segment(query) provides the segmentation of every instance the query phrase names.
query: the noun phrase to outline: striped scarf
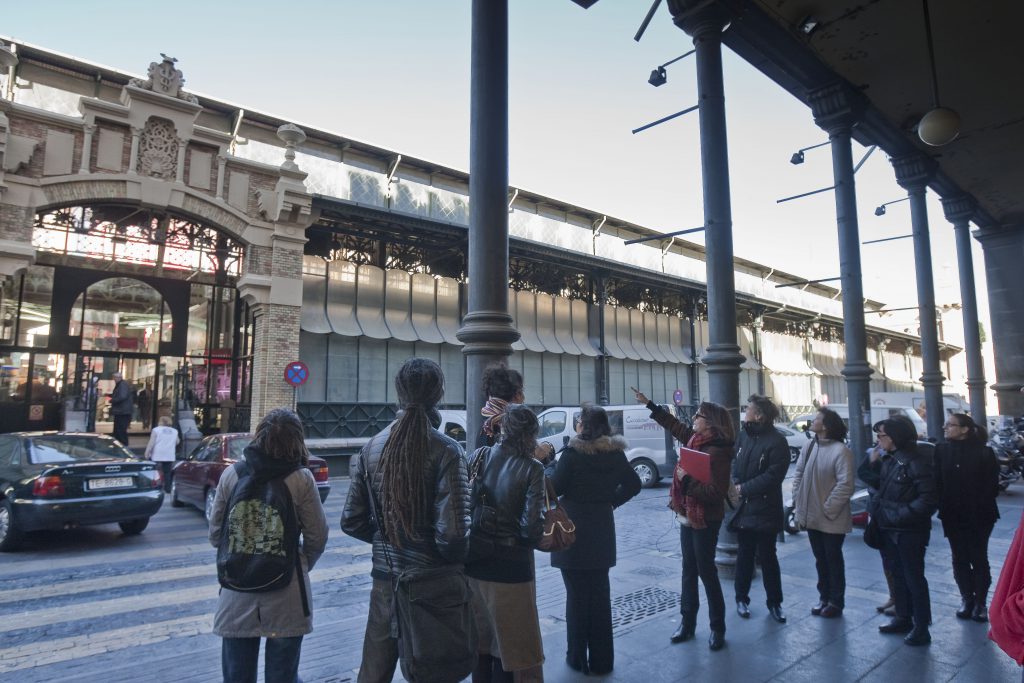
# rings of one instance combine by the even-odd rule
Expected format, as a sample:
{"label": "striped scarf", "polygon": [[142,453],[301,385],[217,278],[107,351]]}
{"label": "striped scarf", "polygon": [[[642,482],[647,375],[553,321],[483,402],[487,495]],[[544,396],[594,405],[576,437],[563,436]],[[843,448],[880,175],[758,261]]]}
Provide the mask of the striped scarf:
{"label": "striped scarf", "polygon": [[481,410],[481,415],[485,418],[483,426],[483,431],[488,437],[495,438],[500,434],[500,425],[502,417],[505,413],[509,404],[508,402],[502,399],[490,396]]}

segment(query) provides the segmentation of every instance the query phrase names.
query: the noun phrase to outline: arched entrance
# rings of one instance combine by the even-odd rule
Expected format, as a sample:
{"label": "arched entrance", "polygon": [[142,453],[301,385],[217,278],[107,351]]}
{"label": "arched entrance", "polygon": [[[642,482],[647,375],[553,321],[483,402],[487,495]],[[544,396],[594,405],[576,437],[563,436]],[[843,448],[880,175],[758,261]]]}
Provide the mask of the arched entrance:
{"label": "arched entrance", "polygon": [[113,388],[113,374],[119,371],[136,391],[136,410],[129,432],[144,435],[160,415],[173,415],[173,406],[187,402],[196,412],[198,426],[204,431],[226,431],[248,414],[252,357],[252,310],[238,295],[237,284],[242,258],[242,244],[216,229],[170,212],[156,212],[120,204],[63,207],[36,214],[32,237],[37,263],[0,285],[0,405],[0,431],[35,429],[78,429],[110,432],[107,395]]}

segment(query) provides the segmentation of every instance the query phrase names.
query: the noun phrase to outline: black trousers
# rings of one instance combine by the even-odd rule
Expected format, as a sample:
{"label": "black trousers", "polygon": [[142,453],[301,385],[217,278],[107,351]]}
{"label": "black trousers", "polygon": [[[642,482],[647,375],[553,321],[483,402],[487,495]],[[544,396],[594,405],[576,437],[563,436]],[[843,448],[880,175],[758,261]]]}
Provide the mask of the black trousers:
{"label": "black trousers", "polygon": [[991,524],[972,528],[947,529],[946,534],[951,549],[954,578],[963,598],[985,604],[992,579],[990,567],[987,555],[989,539],[995,522]]}
{"label": "black trousers", "polygon": [[738,543],[735,582],[735,594],[737,603],[742,602],[749,604],[750,600],[749,592],[754,572],[755,555],[760,559],[767,606],[781,606],[783,599],[781,580],[781,573],[776,550],[776,533],[746,530],[737,531]]}
{"label": "black trousers", "polygon": [[160,461],[159,464],[161,468],[164,481],[164,489],[166,493],[170,492],[172,487],[173,471],[174,461]]}
{"label": "black trousers", "polygon": [[883,531],[883,550],[890,562],[890,568],[893,575],[893,585],[896,613],[899,618],[912,618],[916,627],[927,628],[931,621],[931,613],[929,588],[925,573],[924,559],[930,531]]}
{"label": "black trousers", "polygon": [[680,537],[682,556],[682,578],[681,611],[684,626],[692,630],[695,626],[699,610],[698,577],[704,586],[708,607],[711,631],[724,633],[726,629],[725,622],[725,603],[717,568],[715,564],[715,550],[722,521],[708,522],[706,529],[696,529],[686,526],[680,527]]}
{"label": "black trousers", "polygon": [[842,549],[846,534],[837,534],[808,529],[808,536],[815,561],[818,580],[817,587],[821,603],[827,603],[841,609],[845,608],[845,563]]}
{"label": "black trousers", "polygon": [[609,569],[582,571],[561,569],[566,592],[567,657],[574,666],[581,667],[586,663],[592,673],[601,674],[612,670],[614,663],[609,574]]}
{"label": "black trousers", "polygon": [[128,436],[128,431],[131,420],[131,414],[116,414],[112,416],[113,424],[112,436],[116,439],[123,445],[127,447],[129,443]]}

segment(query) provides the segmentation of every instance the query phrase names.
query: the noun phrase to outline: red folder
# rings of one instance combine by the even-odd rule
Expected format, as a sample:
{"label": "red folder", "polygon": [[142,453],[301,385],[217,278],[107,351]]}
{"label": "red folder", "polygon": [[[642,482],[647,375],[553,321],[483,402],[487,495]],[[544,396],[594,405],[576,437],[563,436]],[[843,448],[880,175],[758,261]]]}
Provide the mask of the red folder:
{"label": "red folder", "polygon": [[710,469],[710,456],[706,453],[690,449],[685,447],[681,447],[679,457],[680,464],[686,473],[703,483],[710,483],[711,476]]}

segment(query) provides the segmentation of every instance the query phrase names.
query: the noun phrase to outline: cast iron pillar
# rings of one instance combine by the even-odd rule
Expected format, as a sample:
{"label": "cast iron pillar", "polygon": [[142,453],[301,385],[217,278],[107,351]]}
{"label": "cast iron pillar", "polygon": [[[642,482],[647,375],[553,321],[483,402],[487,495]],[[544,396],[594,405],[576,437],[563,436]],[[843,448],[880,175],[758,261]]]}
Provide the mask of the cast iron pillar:
{"label": "cast iron pillar", "polygon": [[991,335],[995,360],[996,383],[992,385],[998,396],[998,414],[1019,417],[1024,413],[1024,394],[1020,393],[1024,385],[1024,307],[1021,294],[1024,289],[1024,271],[1021,264],[1021,255],[1024,251],[1024,225],[984,227],[975,232],[975,237],[983,245],[990,310]]}
{"label": "cast iron pillar", "polygon": [[986,384],[982,354],[972,251],[969,224],[974,215],[976,206],[973,198],[967,195],[942,198],[943,207],[946,219],[953,223],[957,250],[967,371],[967,384],[972,417],[976,423],[983,426],[987,425],[986,404]]}
{"label": "cast iron pillar", "polygon": [[676,24],[692,37],[696,52],[696,57],[705,231],[709,333],[710,343],[702,359],[708,371],[710,400],[727,408],[733,417],[734,423],[739,424],[739,383],[740,365],[744,360],[737,343],[736,306],[730,188],[722,58],[722,33],[732,19],[726,9],[716,3],[693,12],[696,3],[677,0],[668,2]]}
{"label": "cast iron pillar", "polygon": [[482,425],[481,409],[486,399],[482,387],[482,372],[489,363],[506,359],[512,352],[511,344],[520,338],[508,310],[508,9],[507,0],[472,0],[470,161],[470,219],[468,243],[468,311],[456,336],[463,343],[466,362],[467,450],[474,450]]}
{"label": "cast iron pillar", "polygon": [[[677,25],[693,38],[695,49],[698,95],[706,255],[707,303],[710,342],[702,358],[709,376],[709,400],[725,407],[730,412],[735,426],[739,426],[739,383],[740,365],[744,360],[737,342],[736,307],[730,190],[722,56],[722,33],[731,21],[730,13],[718,3],[694,2],[690,0],[669,0],[668,4]],[[726,577],[734,575],[738,547],[736,537],[723,525],[716,550],[715,563]]]}
{"label": "cast iron pillar", "polygon": [[605,333],[605,309],[607,302],[607,277],[603,274],[598,274],[593,281],[595,286],[597,303],[596,330],[591,336],[597,338],[599,354],[595,359],[596,369],[595,377],[596,385],[596,396],[599,405],[606,406],[610,404],[609,391],[609,367]]}
{"label": "cast iron pillar", "polygon": [[810,101],[815,123],[828,133],[831,145],[834,178],[844,326],[845,364],[842,373],[847,381],[851,448],[859,466],[871,444],[870,379],[873,372],[866,358],[866,342],[859,232],[851,141],[851,131],[863,112],[865,104],[862,95],[841,84],[835,84],[810,93]]}
{"label": "cast iron pillar", "polygon": [[942,392],[944,378],[941,372],[936,317],[936,312],[929,229],[926,201],[927,185],[934,176],[935,162],[919,153],[891,158],[898,184],[908,192],[911,214],[918,302],[923,372],[920,379],[924,387],[928,436],[935,441],[943,441],[943,426],[945,419]]}

